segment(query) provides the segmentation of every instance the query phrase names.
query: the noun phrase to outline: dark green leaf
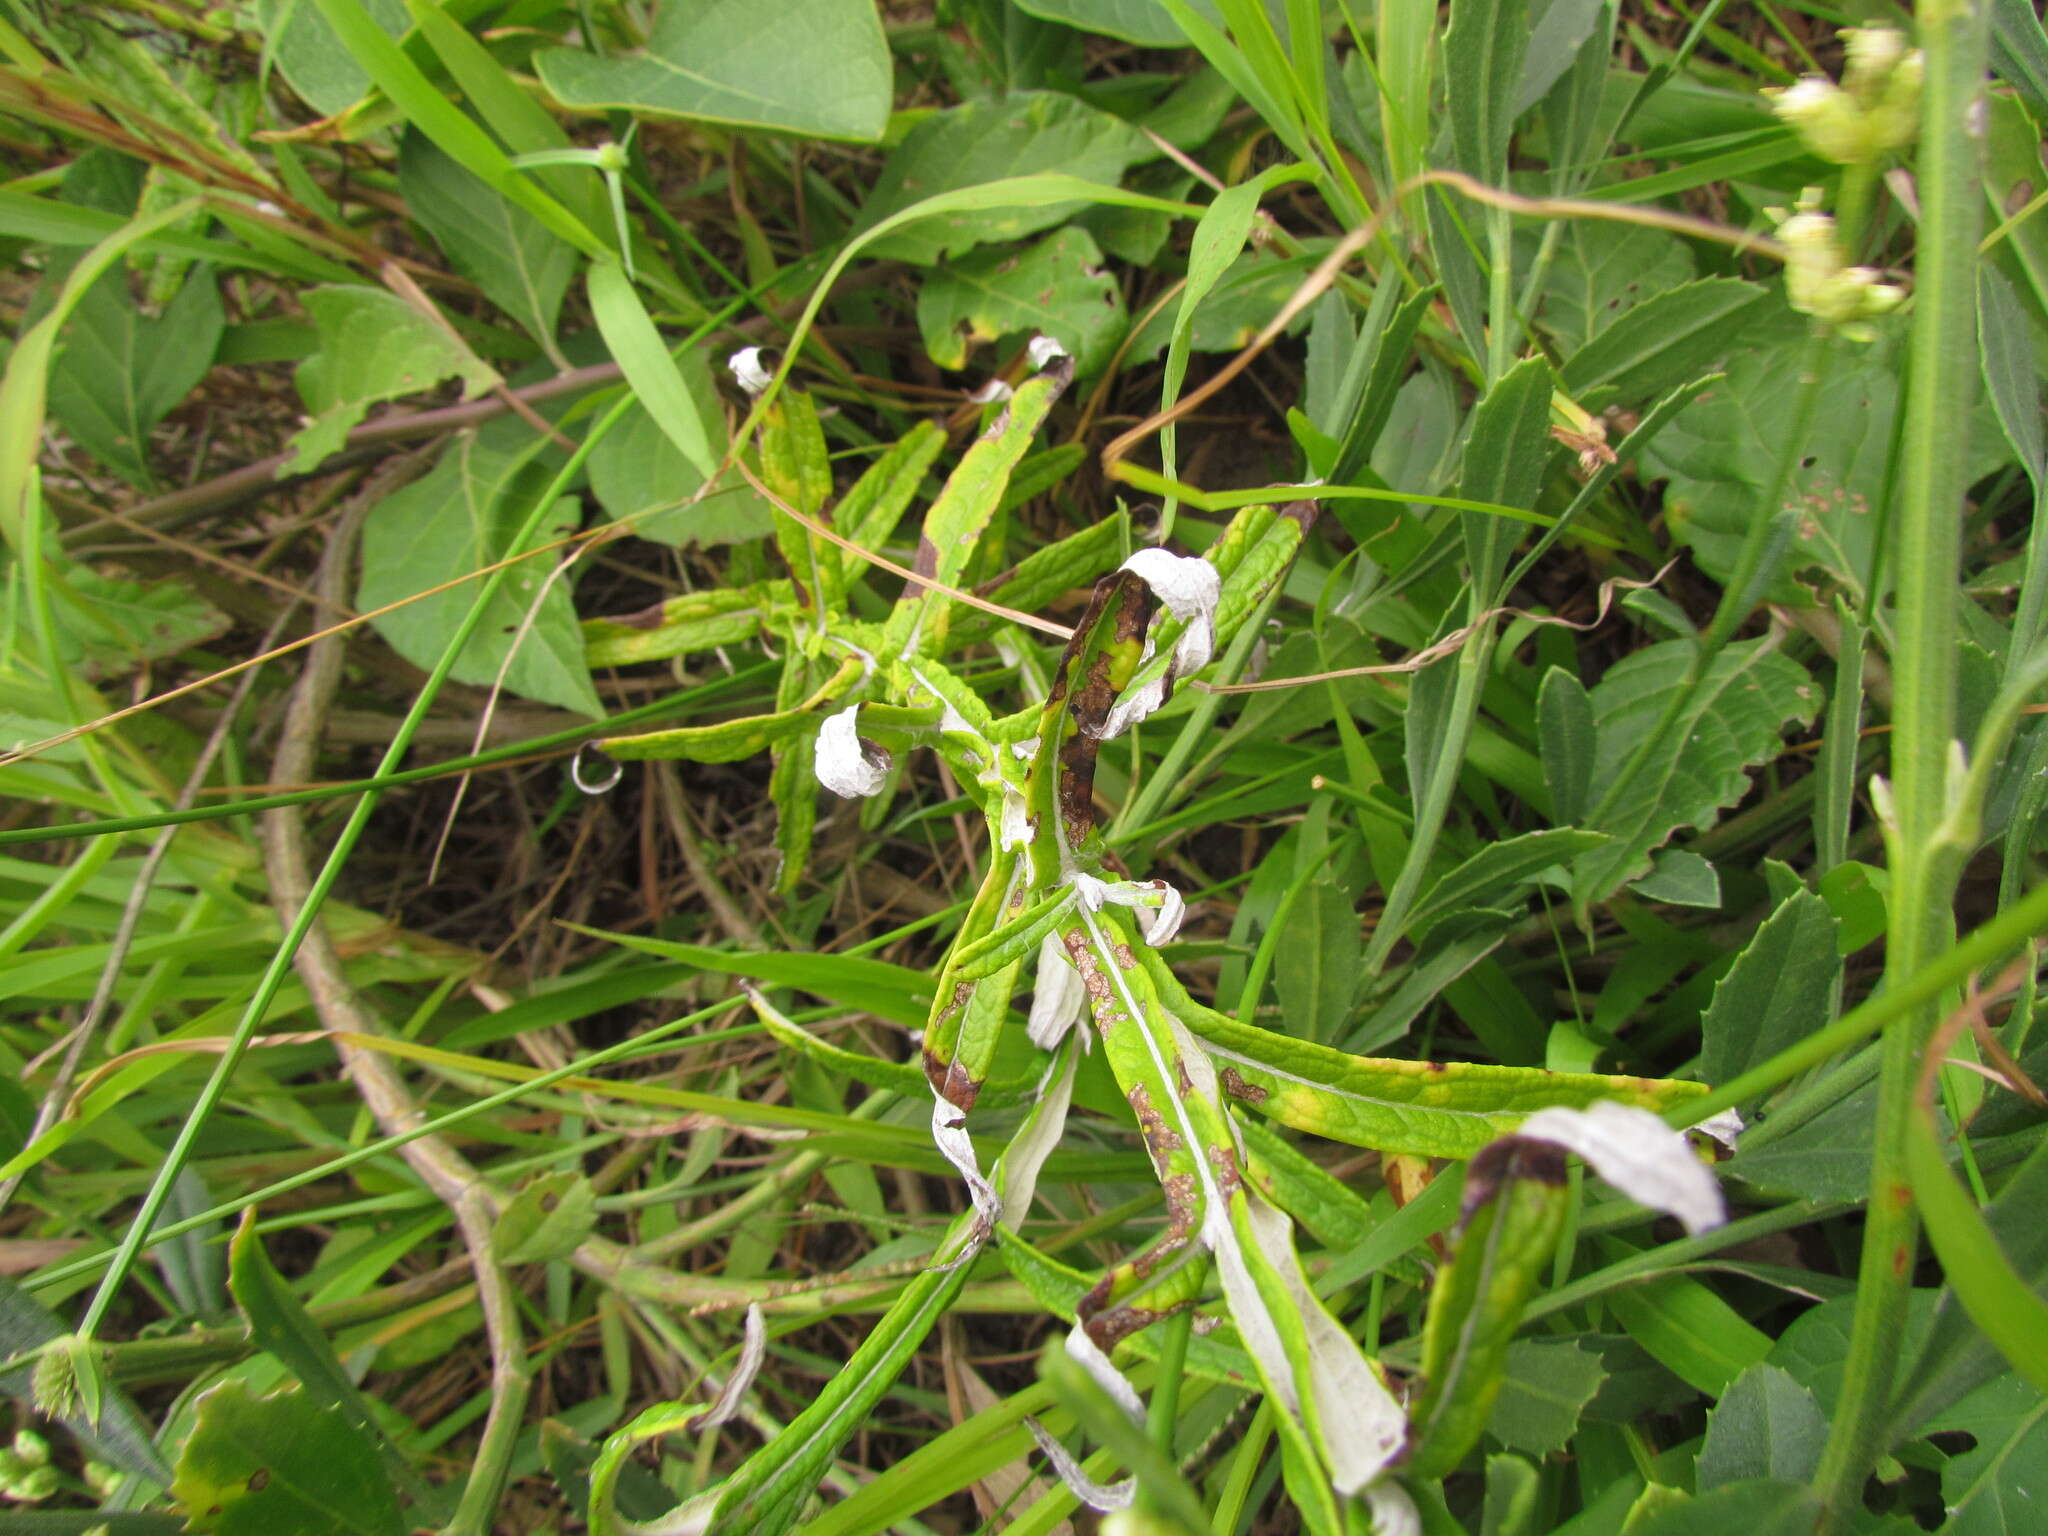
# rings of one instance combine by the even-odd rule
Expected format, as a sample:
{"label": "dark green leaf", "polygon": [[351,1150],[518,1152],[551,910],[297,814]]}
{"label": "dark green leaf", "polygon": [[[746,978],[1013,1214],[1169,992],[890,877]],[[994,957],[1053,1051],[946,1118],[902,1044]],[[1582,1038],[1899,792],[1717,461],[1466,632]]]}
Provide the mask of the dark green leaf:
{"label": "dark green leaf", "polygon": [[1516,1340],[1508,1349],[1502,1385],[1487,1430],[1507,1448],[1541,1458],[1569,1445],[1581,1413],[1598,1393],[1606,1376],[1600,1356],[1582,1349],[1576,1342],[1528,1338]]}
{"label": "dark green leaf", "polygon": [[545,227],[538,218],[482,182],[416,129],[406,135],[399,153],[399,186],[412,216],[430,234],[459,272],[475,281],[489,299],[524,328],[562,367],[554,337],[563,301],[581,258],[574,248]]}
{"label": "dark green leaf", "polygon": [[[335,33],[318,6],[307,0],[262,0],[261,14],[267,52],[292,88],[322,116],[334,116],[361,100],[370,88],[370,78]],[[404,36],[410,25],[403,0],[363,0],[364,13],[393,39]]]}
{"label": "dark green leaf", "polygon": [[1718,909],[1722,902],[1719,876],[1713,865],[1699,854],[1686,850],[1665,849],[1654,855],[1651,873],[1634,881],[1629,888],[1636,894],[1654,902],[1705,909]]}
{"label": "dark green leaf", "polygon": [[[551,477],[531,463],[533,448],[512,455],[494,450],[474,431],[460,435],[426,476],[389,496],[373,509],[364,525],[358,607],[367,611],[471,574],[507,555],[511,539]],[[524,562],[509,574],[451,675],[457,680],[489,687],[499,683],[516,694],[597,717],[602,714],[584,659],[584,643],[565,581],[549,580],[554,564],[544,557]],[[423,669],[434,666],[474,601],[475,585],[464,582],[396,609],[374,621],[380,634],[402,655]],[[580,515],[575,501],[565,498],[542,525],[541,540],[555,540],[574,530]]]}
{"label": "dark green leaf", "polygon": [[1581,680],[1563,668],[1553,666],[1545,674],[1538,695],[1538,725],[1545,782],[1551,797],[1553,818],[1563,826],[1578,823],[1591,808],[1590,788],[1597,751],[1597,730],[1591,697]]}
{"label": "dark green leaf", "polygon": [[1311,880],[1294,902],[1287,916],[1287,931],[1279,937],[1280,962],[1273,979],[1287,1033],[1326,1044],[1335,1038],[1348,1016],[1357,985],[1361,952],[1360,923],[1349,896],[1328,879]]}
{"label": "dark green leaf", "polygon": [[1527,0],[1452,0],[1443,46],[1446,98],[1456,165],[1484,183],[1505,186],[1508,143],[1517,109],[1529,33]]}
{"label": "dark green leaf", "polygon": [[1568,358],[1559,373],[1565,389],[1576,397],[1602,386],[1613,388],[1615,399],[1632,404],[1652,399],[1712,368],[1739,343],[1744,320],[1768,297],[1765,289],[1734,278],[1709,278],[1661,291],[1627,310]]}
{"label": "dark green leaf", "polygon": [[[1549,435],[1549,408],[1554,379],[1547,361],[1535,356],[1516,365],[1496,381],[1474,409],[1464,450],[1464,466],[1456,491],[1461,498],[1533,510],[1555,442]],[[1525,525],[1498,515],[1467,510],[1460,513],[1473,586],[1481,603],[1490,603],[1503,573],[1508,555]]]}
{"label": "dark green leaf", "polygon": [[1719,984],[1702,1022],[1701,1076],[1709,1083],[1725,1083],[1827,1023],[1834,983],[1841,971],[1836,922],[1822,898],[1803,892],[1791,896],[1768,918]]}
{"label": "dark green leaf", "polygon": [[1752,1366],[1736,1379],[1709,1416],[1707,1432],[1698,1462],[1699,1484],[1706,1489],[1753,1478],[1774,1478],[1790,1482],[1805,1482],[1817,1468],[1828,1425],[1812,1392],[1779,1367],[1764,1363]]}
{"label": "dark green leaf", "polygon": [[1630,1536],[1727,1536],[1734,1531],[1746,1536],[1810,1536],[1820,1507],[1817,1497],[1803,1484],[1758,1480],[1719,1487],[1669,1507],[1640,1524],[1630,1524]]}
{"label": "dark green leaf", "polygon": [[1941,1527],[1946,1536],[2026,1536],[2040,1527],[2043,1501],[2048,1499],[2048,1397],[2013,1376],[1992,1381],[1928,1427],[1944,1433],[1965,1432],[1975,1436],[1975,1447],[1948,1460],[1941,1469],[1942,1494],[1949,1520]]}
{"label": "dark green leaf", "polygon": [[290,1388],[258,1398],[240,1380],[230,1380],[208,1391],[197,1403],[197,1422],[180,1456],[172,1492],[185,1510],[192,1531],[230,1536],[403,1536],[407,1526],[377,1453],[348,1426],[338,1410],[318,1404],[305,1392]]}
{"label": "dark green leaf", "polygon": [[160,317],[148,316],[128,290],[126,272],[118,266],[98,279],[83,297],[61,334],[61,348],[51,368],[48,398],[50,412],[89,454],[133,484],[146,487],[154,483],[148,464],[148,441],[153,428],[195,387],[211,367],[226,323],[214,273],[208,266],[195,267]]}

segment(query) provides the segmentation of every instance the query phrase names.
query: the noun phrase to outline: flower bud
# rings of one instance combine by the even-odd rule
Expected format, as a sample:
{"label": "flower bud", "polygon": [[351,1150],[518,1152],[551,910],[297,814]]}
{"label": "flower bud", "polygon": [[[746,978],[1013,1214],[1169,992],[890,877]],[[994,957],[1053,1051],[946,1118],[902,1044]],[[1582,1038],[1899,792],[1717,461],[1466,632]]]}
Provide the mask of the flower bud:
{"label": "flower bud", "polygon": [[1919,101],[1925,67],[1921,53],[1906,50],[1904,35],[1891,27],[1846,29],[1847,61],[1841,86],[1815,74],[1804,77],[1790,87],[1768,92],[1777,116],[1796,130],[1808,148],[1822,158],[1844,165],[1868,163],[1910,143],[1917,133]]}
{"label": "flower bud", "polygon": [[1798,210],[1780,224],[1779,237],[1786,249],[1786,294],[1792,308],[1838,328],[1852,340],[1868,340],[1871,331],[1864,322],[1895,309],[1906,296],[1900,287],[1881,281],[1874,269],[1848,266],[1836,235],[1834,220],[1813,207],[1814,195],[1810,191]]}

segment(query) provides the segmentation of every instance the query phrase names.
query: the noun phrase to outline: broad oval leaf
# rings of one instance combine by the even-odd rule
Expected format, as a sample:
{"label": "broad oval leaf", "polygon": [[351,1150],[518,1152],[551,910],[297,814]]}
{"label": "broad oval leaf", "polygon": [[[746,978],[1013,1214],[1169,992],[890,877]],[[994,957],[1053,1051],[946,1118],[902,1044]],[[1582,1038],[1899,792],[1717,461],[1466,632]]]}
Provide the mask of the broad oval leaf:
{"label": "broad oval leaf", "polygon": [[229,1380],[207,1392],[197,1404],[197,1423],[180,1456],[172,1491],[186,1512],[189,1530],[223,1536],[402,1536],[407,1527],[390,1482],[374,1448],[349,1427],[339,1410],[321,1405],[295,1387],[258,1398],[240,1380]]}
{"label": "broad oval leaf", "polygon": [[548,49],[536,56],[536,70],[549,91],[567,107],[583,109],[614,107],[830,138],[870,141],[880,137],[888,119],[893,78],[887,42],[871,0],[806,0],[800,5],[763,5],[757,0],[697,0],[662,6],[645,47],[636,54],[604,58],[576,49]]}

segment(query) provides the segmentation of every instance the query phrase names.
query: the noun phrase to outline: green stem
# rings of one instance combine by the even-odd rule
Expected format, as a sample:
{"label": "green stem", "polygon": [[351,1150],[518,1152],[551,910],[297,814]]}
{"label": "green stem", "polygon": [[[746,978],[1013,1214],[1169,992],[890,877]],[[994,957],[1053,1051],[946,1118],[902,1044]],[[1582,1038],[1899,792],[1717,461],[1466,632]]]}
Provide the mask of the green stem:
{"label": "green stem", "polygon": [[[1952,0],[1922,0],[1917,14],[1927,73],[1917,178],[1922,208],[1898,518],[1892,763],[1894,896],[1887,940],[1887,982],[1915,977],[1943,950],[1951,926],[1956,859],[1940,842],[1955,716],[1957,577],[1966,468],[1954,450],[1954,425],[1969,416],[1977,368],[1975,264],[1981,195],[1971,113],[1981,110],[1988,9]],[[1841,1394],[1815,1483],[1826,1505],[1822,1530],[1841,1531],[1862,1509],[1862,1488],[1880,1452],[1918,1238],[1907,1175],[1907,1140],[1916,1074],[1941,1008],[1931,997],[1889,1025],[1882,1040],[1870,1202]]]}

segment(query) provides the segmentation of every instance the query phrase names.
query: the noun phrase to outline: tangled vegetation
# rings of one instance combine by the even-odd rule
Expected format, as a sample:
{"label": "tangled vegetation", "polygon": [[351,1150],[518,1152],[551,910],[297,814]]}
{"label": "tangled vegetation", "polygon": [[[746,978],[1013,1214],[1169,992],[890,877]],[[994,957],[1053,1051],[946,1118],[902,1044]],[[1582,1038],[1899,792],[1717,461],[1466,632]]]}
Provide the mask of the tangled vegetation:
{"label": "tangled vegetation", "polygon": [[0,419],[0,1369],[15,1403],[0,1531],[366,1536],[443,1533],[1574,1536],[2035,1531],[2048,1481],[2048,1108],[2034,1042],[2048,766],[2048,446],[2039,381],[2048,347],[2048,35],[2025,0],[1645,6],[1606,0],[839,0],[14,2],[0,16],[0,230],[15,260]]}

